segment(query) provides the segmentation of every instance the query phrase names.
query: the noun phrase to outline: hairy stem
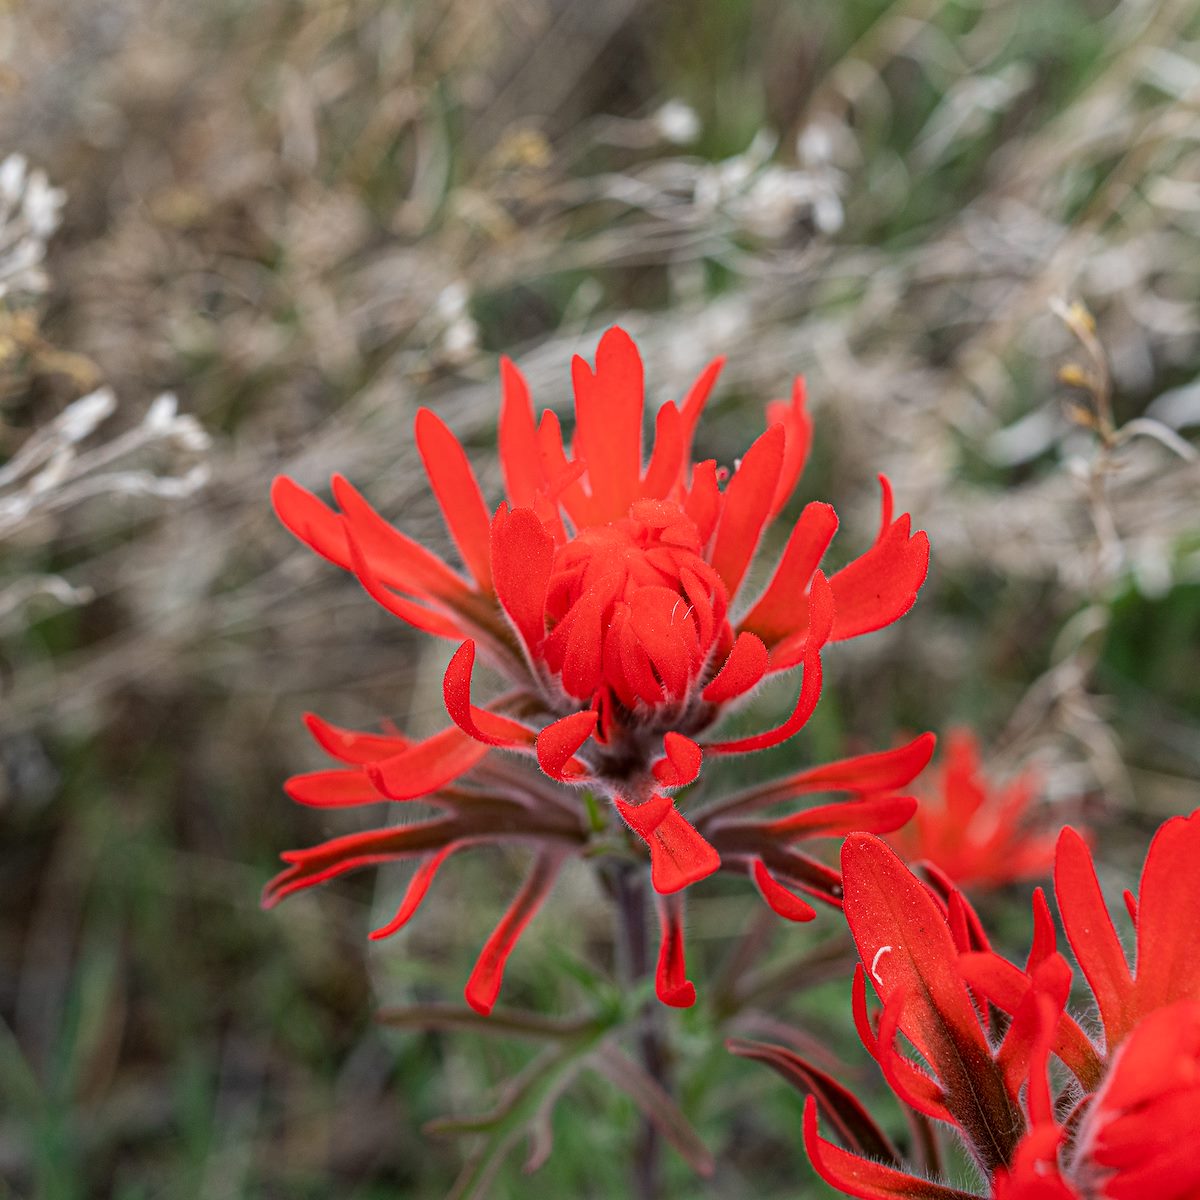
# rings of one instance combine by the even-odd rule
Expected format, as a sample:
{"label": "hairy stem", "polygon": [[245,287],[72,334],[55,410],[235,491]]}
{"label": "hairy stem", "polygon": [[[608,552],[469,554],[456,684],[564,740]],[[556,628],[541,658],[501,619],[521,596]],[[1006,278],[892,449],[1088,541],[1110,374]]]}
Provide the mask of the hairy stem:
{"label": "hairy stem", "polygon": [[[631,987],[649,976],[652,969],[650,946],[647,937],[647,896],[645,873],[632,863],[617,863],[610,877],[616,912],[616,964],[618,977],[623,987]],[[642,1113],[633,1151],[633,1197],[637,1200],[657,1200],[661,1195],[661,1138],[653,1122]],[[667,1062],[661,1034],[659,1010],[653,1003],[647,1003],[639,1016],[637,1047],[642,1066],[653,1079],[667,1089]]]}

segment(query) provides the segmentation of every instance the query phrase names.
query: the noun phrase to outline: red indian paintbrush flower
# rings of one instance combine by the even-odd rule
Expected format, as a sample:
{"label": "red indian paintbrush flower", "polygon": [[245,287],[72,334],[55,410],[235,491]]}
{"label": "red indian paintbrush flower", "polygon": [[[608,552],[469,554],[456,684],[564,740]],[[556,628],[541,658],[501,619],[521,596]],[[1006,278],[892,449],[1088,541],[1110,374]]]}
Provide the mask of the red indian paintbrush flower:
{"label": "red indian paintbrush flower", "polygon": [[[1137,896],[1127,891],[1124,901],[1136,931],[1136,974],[1130,967],[1102,895],[1091,854],[1082,837],[1068,826],[1059,834],[1054,875],[1055,894],[1068,942],[1094,996],[1103,1030],[1103,1042],[1093,1049],[1094,1062],[1081,1060],[1075,1047],[1060,1036],[1052,1049],[1091,1091],[1096,1087],[1100,1064],[1107,1063],[1138,1022],[1155,1011],[1182,1000],[1200,1001],[1200,924],[1186,917],[1200,911],[1200,874],[1194,867],[1200,859],[1200,810],[1189,817],[1171,818],[1158,830],[1147,853]],[[967,957],[963,964],[976,991],[1004,1012],[1012,1013],[1022,1003],[1031,986],[1029,977],[995,954],[984,952]],[[1054,929],[1040,889],[1035,892],[1035,941],[1054,946]]]}
{"label": "red indian paintbrush flower", "polygon": [[[928,569],[928,539],[895,516],[884,479],[883,524],[872,548],[828,579],[818,568],[838,519],[828,504],[809,503],[795,524],[766,588],[748,602],[740,592],[763,531],[788,501],[808,455],[811,426],[798,380],[790,400],[767,405],[768,427],[727,475],[712,460],[692,463],[693,431],[721,366],[717,359],[700,376],[681,405],[663,404],[657,413],[653,451],[643,455],[643,366],[633,342],[617,328],[600,340],[595,369],[578,357],[573,362],[576,419],[573,444],[566,448],[556,414],[537,418],[518,368],[505,359],[498,443],[508,496],[492,513],[454,434],[428,409],[416,419],[417,448],[465,569],[461,573],[384,521],[344,479],[334,477],[335,510],[287,478],[276,479],[272,498],[282,522],[316,552],[355,574],[371,596],[392,614],[426,632],[460,643],[443,678],[444,701],[452,724],[424,742],[313,729],[325,749],[353,765],[299,777],[288,784],[299,802],[326,807],[388,799],[432,801],[447,818],[437,827],[408,827],[345,838],[286,858],[293,865],[268,887],[267,902],[353,867],[409,855],[424,862],[400,915],[414,912],[435,869],[454,848],[499,837],[529,839],[539,846],[538,867],[508,917],[485,986],[468,988],[468,1000],[485,1012],[494,1000],[507,951],[546,893],[564,856],[588,836],[581,814],[561,784],[610,796],[618,814],[649,850],[651,879],[657,893],[669,897],[721,867],[720,835],[734,842],[731,867],[751,871],[773,907],[808,907],[771,874],[763,852],[776,845],[778,874],[836,903],[836,874],[785,848],[805,829],[731,828],[728,807],[710,814],[707,838],[676,808],[673,793],[697,780],[704,756],[760,751],[792,737],[809,720],[821,690],[821,649],[885,626],[909,609]],[[800,666],[802,680],[791,715],[767,731],[725,741],[707,731],[767,676]],[[852,827],[890,830],[911,815],[912,799],[875,796],[849,763],[822,782],[797,778],[784,782],[776,799],[825,787],[875,801],[874,821]],[[694,990],[683,976],[682,927],[677,901],[663,902],[658,994],[670,1003],[690,1004]],[[507,679],[510,688],[483,705],[472,696],[475,658],[482,656]],[[895,753],[911,779],[930,756],[931,738],[894,753],[881,767],[865,762],[896,786]],[[496,749],[534,758],[543,777],[522,796]],[[845,804],[812,832],[831,834],[846,825]],[[475,803],[480,792],[509,805],[501,819]],[[772,802],[739,797],[738,807]]]}
{"label": "red indian paintbrush flower", "polygon": [[[1061,1021],[1049,1048],[1074,1074],[1083,1094],[1063,1096],[1057,1109],[1067,1109],[1061,1122],[1050,1112],[1030,1137],[1043,1139],[1038,1178],[1060,1181],[1064,1195],[1093,1200],[1126,1200],[1147,1195],[1172,1200],[1200,1195],[1200,1182],[1189,1156],[1177,1155],[1180,1130],[1196,1129],[1197,1051],[1193,1022],[1200,999],[1200,929],[1190,915],[1200,911],[1200,874],[1194,868],[1200,854],[1200,811],[1164,822],[1150,844],[1137,893],[1125,892],[1125,906],[1136,933],[1136,972],[1131,970],[1101,892],[1090,852],[1080,835],[1068,827],[1060,834],[1055,863],[1055,892],[1067,939],[1093,994],[1104,1033],[1100,1044],[1082,1043],[1078,1032]],[[1029,978],[994,953],[964,955],[963,965],[978,995],[1007,1013],[1024,1002],[1030,990]],[[1171,1042],[1179,1070],[1173,1073],[1162,1070],[1165,1040]],[[1053,945],[1054,929],[1047,912],[1041,920],[1043,944]],[[1035,893],[1035,917],[1046,903]]]}
{"label": "red indian paintbrush flower", "polygon": [[[766,1061],[806,1092],[805,1141],[818,1174],[845,1194],[870,1200],[888,1196],[956,1200],[981,1194],[995,1200],[1183,1200],[1200,1195],[1200,1175],[1188,1136],[1195,1133],[1200,1086],[1200,931],[1189,917],[1200,905],[1200,879],[1193,867],[1200,850],[1200,811],[1164,823],[1148,851],[1138,898],[1125,896],[1137,933],[1137,972],[1131,972],[1103,901],[1087,845],[1073,829],[1061,832],[1055,864],[1055,889],[1068,940],[1096,998],[1105,1038],[1097,1045],[1065,1009],[1072,970],[1057,951],[1054,923],[1041,889],[1034,893],[1034,943],[1024,970],[990,949],[976,915],[957,890],[942,898],[910,873],[881,839],[854,834],[843,845],[844,908],[863,963],[855,976],[854,1007],[860,1033],[898,1099],[919,1115],[949,1124],[959,1133],[980,1170],[986,1190],[971,1193],[913,1174],[852,1094],[782,1047],[735,1043],[737,1052]],[[1073,1078],[1058,1097],[1051,1092],[1050,1057],[1057,1057]],[[868,1018],[865,981],[869,974],[884,1006],[877,1024]],[[837,1132],[841,1146],[823,1139],[818,1131],[818,1111]],[[924,1060],[916,1063],[894,1046],[900,1032]],[[990,1005],[1005,1015],[1002,1024],[992,1019]]]}
{"label": "red indian paintbrush flower", "polygon": [[1036,779],[1031,772],[1022,773],[1002,789],[992,787],[981,771],[978,743],[968,730],[955,730],[947,737],[943,763],[937,776],[938,798],[918,794],[918,808],[912,821],[889,836],[888,840],[907,862],[929,864],[957,886],[973,890],[982,890],[1049,873],[1054,860],[1055,835],[1041,831],[1028,813],[1036,792]]}

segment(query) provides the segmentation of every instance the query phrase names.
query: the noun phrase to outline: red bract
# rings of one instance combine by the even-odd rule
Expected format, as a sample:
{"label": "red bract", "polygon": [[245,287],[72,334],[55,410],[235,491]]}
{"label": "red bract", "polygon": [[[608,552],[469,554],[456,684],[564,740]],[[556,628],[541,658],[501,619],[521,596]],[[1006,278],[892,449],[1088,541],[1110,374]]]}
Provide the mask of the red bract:
{"label": "red bract", "polygon": [[[423,793],[422,802],[439,810],[435,818],[343,836],[308,849],[284,852],[287,867],[266,886],[263,903],[269,907],[291,894],[357,868],[394,860],[417,859],[420,863],[393,918],[370,935],[377,940],[397,932],[416,913],[441,865],[455,852],[480,844],[527,846],[533,852],[533,865],[527,880],[482,951],[466,987],[466,1000],[480,1012],[490,1012],[498,994],[508,955],[550,889],[563,862],[585,844],[589,833],[580,813],[558,791],[537,778],[519,778],[504,760],[478,762],[484,755],[467,742],[478,763],[469,780]],[[364,769],[374,764],[420,753],[431,743],[411,743],[397,735],[362,734],[340,729],[310,714],[305,718],[316,741],[334,758],[348,765],[294,777],[285,785],[290,796],[299,803],[320,807],[343,807],[380,801]]]}
{"label": "red bract", "polygon": [[[1165,823],[1152,842],[1142,875],[1140,900],[1125,897],[1137,928],[1137,974],[1131,973],[1103,902],[1088,849],[1074,830],[1062,831],[1055,866],[1056,893],[1069,941],[1094,992],[1105,1031],[1104,1045],[1095,1045],[1065,1008],[1072,971],[1056,949],[1053,919],[1040,889],[1035,893],[1033,947],[1023,970],[992,952],[972,909],[956,890],[944,899],[917,879],[878,838],[855,833],[843,845],[844,908],[862,960],[854,985],[854,1008],[860,1034],[898,1098],[920,1116],[947,1123],[960,1134],[984,1177],[985,1191],[971,1194],[913,1174],[893,1150],[879,1151],[881,1135],[863,1108],[831,1079],[780,1047],[734,1045],[736,1051],[768,1062],[809,1094],[805,1116],[805,1142],[819,1175],[845,1194],[862,1198],[915,1197],[943,1200],[981,1194],[996,1200],[1189,1200],[1200,1195],[1200,1172],[1191,1142],[1200,1098],[1200,971],[1194,913],[1200,896],[1194,864],[1200,851],[1200,811]],[[1052,1055],[1071,1071],[1074,1082],[1057,1098],[1051,1091],[1049,1066]],[[877,1022],[868,1017],[865,981],[869,974],[884,1005]],[[844,1148],[824,1140],[817,1129],[819,1111],[836,1131]],[[896,1035],[902,1032],[924,1062],[917,1063],[896,1048]],[[1007,1014],[1002,1026],[990,1018],[990,1005]]]}
{"label": "red bract", "polygon": [[[1041,944],[1029,962],[1031,988],[1001,1039],[996,1037],[961,968],[960,957],[988,945],[975,914],[956,890],[945,900],[920,881],[880,839],[867,834],[850,834],[843,845],[844,910],[862,960],[855,977],[852,1005],[860,1035],[896,1096],[920,1118],[947,1122],[958,1131],[985,1179],[1001,1177],[1016,1160],[1024,1132],[1041,1118],[1038,1096],[1026,1093],[1032,1062],[1045,1055],[1067,999],[1072,971],[1062,957]],[[861,1106],[850,1104],[834,1081],[806,1064],[807,1078],[794,1071],[791,1078],[808,1092],[803,1133],[810,1157],[820,1177],[845,1194],[871,1200],[888,1197],[921,1197],[930,1200],[965,1200],[975,1194],[912,1173]],[[786,1050],[758,1046],[756,1056],[784,1072]],[[876,1020],[869,1015],[866,983],[868,976],[884,1005]],[[828,1141],[819,1134],[818,1113],[823,1113],[845,1148]],[[896,1044],[902,1033],[924,1062],[913,1062]],[[873,1160],[861,1156],[867,1145],[876,1146]]]}
{"label": "red bract", "polygon": [[[1137,1023],[1153,1012],[1181,1000],[1200,1001],[1200,924],[1183,916],[1200,911],[1200,875],[1194,867],[1200,859],[1200,810],[1189,817],[1172,818],[1157,831],[1145,859],[1138,897],[1126,892],[1126,906],[1136,930],[1136,975],[1131,969],[1104,901],[1088,847],[1079,834],[1069,827],[1061,832],[1057,847],[1054,877],[1056,898],[1068,942],[1095,998],[1104,1033],[1103,1045],[1095,1048],[1095,1061],[1088,1065],[1060,1036],[1053,1049],[1090,1089],[1097,1085],[1100,1060],[1109,1060]],[[1029,976],[996,955],[984,953],[964,962],[975,987],[1002,1011],[1013,1012],[1030,988]],[[1053,946],[1055,932],[1038,890],[1034,898],[1039,942]]]}
{"label": "red bract", "polygon": [[[989,1173],[1010,1161],[1023,1125],[1021,1094],[1036,1036],[1045,1021],[1044,1000],[1056,1018],[1066,1001],[1071,972],[1062,956],[1050,952],[1030,967],[1030,993],[997,1046],[976,1005],[958,961],[960,954],[974,949],[979,936],[958,892],[945,907],[882,842],[865,834],[847,837],[842,853],[846,917],[863,963],[884,1006],[877,1034],[866,1021],[865,975],[861,967],[856,976],[856,1006],[861,1032],[890,1085],[905,1102],[927,1116],[955,1124],[979,1165]],[[933,1073],[920,1070],[895,1048],[896,1033],[904,1033]]]}
{"label": "red bract", "polygon": [[[797,849],[797,843],[814,838],[840,837],[852,831],[891,832],[910,819],[918,803],[911,796],[899,794],[927,765],[936,743],[932,734],[925,734],[896,749],[825,764],[733,794],[705,806],[696,817],[697,828],[719,851],[723,869],[743,871],[752,877],[767,904],[779,915],[794,921],[807,921],[816,915],[810,904],[790,888],[840,908],[842,902],[841,875],[826,863]],[[756,814],[808,794],[833,792],[851,797],[793,813],[764,819]]]}
{"label": "red bract", "polygon": [[1196,1155],[1195,1138],[1200,1101],[1200,1003],[1186,999],[1146,1015],[1118,1048],[1099,1092],[1079,1097],[1065,1123],[1058,1125],[1049,1097],[1044,1067],[1036,1069],[1029,1084],[1043,1093],[1043,1118],[1020,1145],[1012,1168],[997,1179],[995,1200],[1193,1200],[1200,1195],[1200,1156]]}
{"label": "red bract", "polygon": [[945,755],[937,778],[938,796],[918,795],[919,804],[914,820],[887,839],[907,861],[929,863],[957,886],[981,890],[1048,873],[1054,860],[1055,836],[1040,830],[1028,811],[1036,793],[1036,782],[1031,772],[1020,775],[1004,788],[993,788],[981,771],[977,741],[969,731],[957,730],[947,737]]}
{"label": "red bract", "polygon": [[1081,1195],[1116,1200],[1193,1200],[1200,1195],[1200,1156],[1197,1152],[1196,1137],[1200,1112],[1200,1002],[1184,1000],[1149,1014],[1138,1024],[1116,1053],[1107,1078],[1083,1117],[1071,1157],[1069,1174]]}
{"label": "red bract", "polygon": [[[600,341],[595,368],[574,359],[576,426],[569,452],[553,411],[535,417],[527,385],[514,365],[503,360],[499,448],[508,497],[490,512],[460,442],[429,409],[416,416],[416,444],[465,570],[456,570],[384,521],[344,479],[333,479],[334,509],[286,478],[276,479],[272,497],[283,524],[314,550],[354,574],[382,607],[423,631],[460,642],[444,677],[443,696],[452,725],[423,742],[388,745],[377,737],[352,770],[300,777],[288,790],[303,803],[331,805],[450,796],[467,771],[477,780],[501,749],[528,756],[551,782],[602,792],[649,852],[652,883],[662,897],[678,892],[721,866],[715,813],[708,839],[675,806],[673,792],[696,781],[704,757],[761,750],[790,738],[806,723],[820,696],[823,646],[881,628],[908,611],[928,568],[928,542],[905,514],[895,519],[886,479],[881,529],[873,547],[829,579],[817,568],[838,524],[828,504],[805,507],[763,592],[749,601],[740,592],[762,534],[790,497],[807,457],[811,428],[799,380],[790,399],[767,405],[768,428],[747,450],[727,484],[715,461],[691,462],[692,433],[720,369],[720,359],[706,369],[681,403],[659,408],[653,450],[643,455],[643,371],[636,347],[622,330],[611,329]],[[775,908],[796,908],[762,862],[771,844],[780,847],[773,869],[788,881],[836,900],[836,873],[788,855],[787,844],[803,836],[858,828],[843,807],[812,832],[801,826],[737,831],[730,864],[751,871]],[[773,728],[729,741],[708,736],[721,716],[769,675],[800,666],[802,678],[790,716]],[[664,905],[658,994],[671,1003],[691,1002],[684,973],[679,905]],[[875,808],[857,805],[869,828],[892,829],[911,813],[912,801],[868,795],[850,767],[834,789],[874,800]],[[474,697],[473,674],[479,655],[506,677],[510,689],[482,704]],[[491,840],[494,828],[486,812],[474,819],[463,805],[456,842]],[[512,823],[503,835],[545,839],[537,817],[546,780],[527,797],[535,824]],[[918,738],[900,766],[921,769],[931,744]],[[354,865],[395,855],[346,846],[344,862]],[[818,790],[793,780],[781,795]],[[517,903],[527,917],[538,897]]]}

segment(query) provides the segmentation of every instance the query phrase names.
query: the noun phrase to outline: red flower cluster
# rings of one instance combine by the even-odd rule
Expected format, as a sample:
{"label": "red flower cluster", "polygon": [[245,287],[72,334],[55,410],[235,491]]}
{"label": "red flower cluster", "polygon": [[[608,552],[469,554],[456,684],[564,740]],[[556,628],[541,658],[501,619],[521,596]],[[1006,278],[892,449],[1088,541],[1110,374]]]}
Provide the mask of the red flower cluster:
{"label": "red flower cluster", "polygon": [[[947,1123],[960,1134],[996,1200],[1192,1200],[1200,1194],[1200,1161],[1193,1151],[1200,1077],[1200,926],[1186,917],[1200,908],[1200,812],[1172,819],[1159,830],[1146,857],[1138,900],[1127,892],[1126,902],[1137,932],[1137,973],[1131,972],[1101,894],[1088,848],[1069,827],[1059,838],[1055,868],[1055,892],[1069,943],[1095,997],[1105,1035],[1098,1045],[1066,1010],[1072,970],[1057,949],[1053,919],[1040,888],[1034,895],[1034,946],[1023,970],[991,951],[976,915],[957,890],[942,897],[920,882],[880,839],[865,834],[848,837],[842,851],[846,914],[862,960],[855,979],[854,1010],[860,1033],[896,1096],[918,1115]],[[870,1200],[888,1197],[967,1200],[971,1193],[912,1174],[858,1101],[841,1086],[785,1049],[750,1043],[732,1048],[769,1063],[809,1093],[805,1113],[805,1143],[818,1174],[845,1194]],[[1050,1057],[1067,1068],[1073,1080],[1056,1098],[1051,1092]],[[865,979],[869,975],[884,1006],[877,1022],[868,1017]],[[818,1131],[818,1111],[836,1129],[843,1147],[825,1140]],[[923,1067],[896,1049],[896,1036],[903,1033],[924,1061]]]}
{"label": "red flower cluster", "polygon": [[944,758],[937,780],[939,791],[938,799],[918,794],[918,808],[912,822],[888,836],[888,840],[909,863],[928,864],[958,887],[979,890],[999,887],[1011,882],[1047,874],[1054,860],[1055,835],[1042,831],[1028,813],[1036,792],[1036,779],[1031,772],[1022,773],[1002,789],[993,789],[981,771],[978,743],[968,730],[955,730],[947,737]]}
{"label": "red flower cluster", "polygon": [[[490,512],[460,443],[432,411],[418,412],[415,440],[465,571],[460,573],[383,520],[344,479],[333,479],[336,510],[285,477],[275,480],[272,495],[279,518],[301,541],[356,576],[377,603],[420,630],[461,642],[444,676],[444,700],[452,725],[425,741],[347,733],[310,718],[316,740],[346,767],[290,779],[288,793],[301,803],[324,807],[420,799],[444,811],[437,821],[355,835],[284,856],[291,865],[267,888],[266,903],[352,868],[393,858],[419,857],[423,862],[389,932],[415,912],[436,869],[453,850],[475,843],[515,838],[536,846],[535,870],[477,964],[466,997],[481,1012],[492,1007],[508,952],[549,888],[560,863],[590,836],[580,808],[561,785],[602,793],[649,851],[653,886],[668,897],[725,865],[751,872],[772,906],[799,920],[812,911],[785,883],[837,903],[838,874],[787,848],[801,837],[865,828],[887,832],[911,816],[913,800],[883,793],[907,783],[928,760],[933,740],[793,778],[713,807],[698,830],[675,806],[673,793],[697,780],[703,757],[761,750],[792,737],[807,721],[820,697],[822,647],[881,628],[908,611],[927,572],[928,542],[905,514],[895,519],[886,479],[881,530],[872,548],[827,580],[818,565],[838,526],[832,507],[815,502],[805,507],[763,592],[749,603],[739,595],[763,531],[790,498],[808,454],[811,429],[799,380],[790,399],[767,405],[768,426],[728,476],[714,461],[691,462],[692,435],[722,363],[706,368],[682,403],[659,408],[652,453],[643,455],[643,368],[635,346],[623,331],[612,328],[600,341],[594,370],[579,357],[573,362],[576,425],[569,453],[553,411],[535,417],[527,385],[514,365],[503,360],[499,448],[509,498]],[[705,736],[724,713],[768,676],[799,666],[803,677],[791,714],[775,728],[730,741]],[[684,976],[679,904],[665,902],[657,990],[667,1003],[689,1004],[694,991]],[[862,799],[771,822],[735,822],[730,815],[814,790],[839,790]],[[477,705],[472,684],[476,655],[483,655],[510,682],[508,691]],[[542,774],[518,773],[496,748],[534,758]]]}

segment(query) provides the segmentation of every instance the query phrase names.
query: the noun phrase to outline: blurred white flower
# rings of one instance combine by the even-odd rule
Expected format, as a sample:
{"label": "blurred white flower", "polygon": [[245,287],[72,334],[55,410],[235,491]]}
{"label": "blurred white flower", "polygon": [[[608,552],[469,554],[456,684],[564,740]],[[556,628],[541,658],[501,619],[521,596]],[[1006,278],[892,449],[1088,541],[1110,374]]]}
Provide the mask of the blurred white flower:
{"label": "blurred white flower", "polygon": [[833,140],[825,123],[814,121],[805,126],[797,137],[797,154],[801,163],[806,166],[818,166],[829,162],[833,154]]}
{"label": "blurred white flower", "polygon": [[437,295],[434,306],[435,315],[442,328],[437,342],[443,357],[451,363],[463,362],[473,355],[478,345],[478,328],[469,311],[470,294],[467,285],[461,281],[456,281],[443,288]]}
{"label": "blurred white flower", "polygon": [[689,105],[677,99],[671,99],[662,105],[651,119],[662,139],[674,145],[688,145],[694,143],[700,135],[702,126],[698,115]]}
{"label": "blurred white flower", "polygon": [[46,241],[58,227],[66,193],[51,186],[44,172],[37,170],[30,171],[25,156],[14,153],[0,162],[0,298],[16,293],[37,295],[47,291],[48,281],[40,266],[45,254]]}
{"label": "blurred white flower", "polygon": [[116,396],[110,388],[105,387],[96,390],[74,401],[55,419],[53,426],[64,441],[72,444],[80,442],[88,436],[116,410]]}
{"label": "blurred white flower", "polygon": [[[841,172],[824,162],[810,167],[792,168],[770,161],[777,145],[777,139],[766,130],[760,130],[744,153],[705,167],[696,179],[693,202],[700,211],[722,212],[738,226],[764,240],[778,240],[787,237],[802,219],[809,219],[821,234],[834,234],[841,228],[844,216],[840,195],[843,178]],[[822,147],[813,145],[814,153]]]}
{"label": "blurred white flower", "polygon": [[[164,393],[151,404],[142,420],[127,431],[88,447],[83,445],[117,409],[116,397],[110,388],[100,388],[72,402],[56,418],[32,433],[9,460],[0,467],[0,542],[17,535],[25,550],[49,536],[29,523],[35,518],[58,514],[104,496],[127,495],[174,499],[189,496],[204,486],[209,477],[208,463],[191,461],[210,447],[210,438],[193,416],[178,413],[175,395]],[[20,574],[0,582],[0,626],[32,600],[48,598],[65,605],[86,603],[91,591],[56,576]],[[0,192],[11,181],[0,166]],[[158,466],[166,453],[167,465]],[[155,466],[141,465],[149,458]]]}
{"label": "blurred white flower", "polygon": [[211,439],[192,415],[177,413],[177,398],[174,393],[163,393],[154,400],[143,419],[142,426],[151,437],[174,442],[183,449],[196,453],[204,452],[211,445]]}

